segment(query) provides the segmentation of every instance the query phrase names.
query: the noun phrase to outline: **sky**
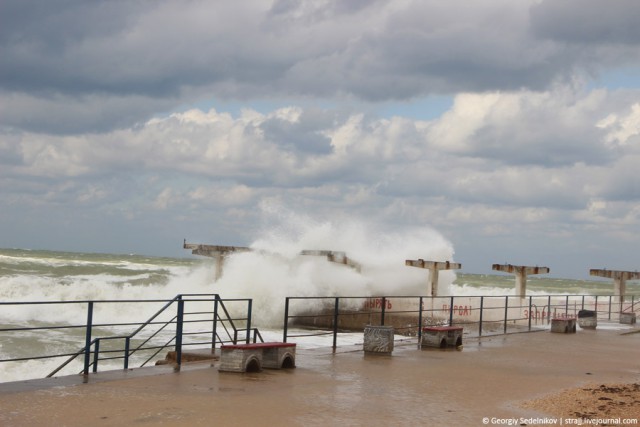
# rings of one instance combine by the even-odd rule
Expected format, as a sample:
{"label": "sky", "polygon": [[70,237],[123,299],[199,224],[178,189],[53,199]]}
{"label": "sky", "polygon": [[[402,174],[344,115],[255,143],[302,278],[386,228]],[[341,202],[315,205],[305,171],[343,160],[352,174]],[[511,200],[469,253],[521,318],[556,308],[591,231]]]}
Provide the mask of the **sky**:
{"label": "sky", "polygon": [[182,241],[223,245],[249,245],[264,231],[275,212],[309,219],[310,223],[366,222],[373,237],[432,228],[450,242],[465,273],[488,273],[493,263],[548,266],[555,277],[586,278],[591,267],[637,271],[640,231],[640,4],[635,0],[487,0],[483,2],[426,0],[286,0],[262,1],[135,0],[100,2],[85,0],[2,0],[0,10],[0,247],[185,256]]}

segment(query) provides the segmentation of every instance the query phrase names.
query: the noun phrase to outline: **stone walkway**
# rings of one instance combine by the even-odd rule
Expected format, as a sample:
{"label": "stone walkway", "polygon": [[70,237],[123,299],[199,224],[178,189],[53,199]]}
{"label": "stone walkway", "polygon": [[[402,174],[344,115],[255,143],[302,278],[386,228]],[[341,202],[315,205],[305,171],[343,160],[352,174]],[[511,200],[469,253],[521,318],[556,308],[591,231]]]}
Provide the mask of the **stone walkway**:
{"label": "stone walkway", "polygon": [[462,350],[418,349],[415,342],[396,345],[392,356],[365,356],[360,347],[344,347],[334,355],[329,349],[297,350],[296,369],[241,374],[220,372],[209,362],[186,363],[179,373],[166,366],[93,374],[83,384],[81,376],[45,380],[0,384],[0,425],[5,426],[243,426],[316,426],[467,425],[471,426],[496,425],[499,420],[549,416],[543,412],[522,406],[526,402],[578,387],[611,383],[628,384],[640,381],[640,333],[622,334],[620,330],[602,328],[595,331],[580,330],[575,334],[556,334],[548,332],[527,333],[466,340]]}

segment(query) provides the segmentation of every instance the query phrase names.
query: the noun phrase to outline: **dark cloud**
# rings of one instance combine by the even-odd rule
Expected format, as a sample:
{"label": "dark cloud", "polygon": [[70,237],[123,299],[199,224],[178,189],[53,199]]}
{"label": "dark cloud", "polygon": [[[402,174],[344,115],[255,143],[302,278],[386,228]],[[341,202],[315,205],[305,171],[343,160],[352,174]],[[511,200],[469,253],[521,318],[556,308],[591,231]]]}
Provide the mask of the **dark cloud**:
{"label": "dark cloud", "polygon": [[379,5],[383,1],[379,0],[353,0],[345,2],[340,1],[320,2],[310,2],[302,0],[275,0],[267,15],[272,19],[279,19],[287,21],[303,20],[305,22],[315,22],[330,19],[342,15],[347,15],[356,13],[368,8],[371,9]]}
{"label": "dark cloud", "polygon": [[[15,114],[2,114],[1,125],[43,132],[71,133],[104,130],[130,125],[160,112],[205,99],[223,98],[240,100],[297,97],[356,99],[377,102],[412,99],[427,95],[471,91],[530,89],[543,90],[556,81],[571,78],[578,69],[597,70],[629,62],[638,52],[638,8],[633,0],[610,3],[554,2],[531,3],[496,0],[481,3],[424,1],[400,2],[324,2],[278,1],[270,5],[260,2],[86,1],[6,1],[1,5],[0,46],[0,92],[15,102]],[[598,52],[591,52],[582,45],[599,44]],[[47,118],[47,110],[57,110],[55,119]],[[23,105],[28,104],[32,114],[25,115]]]}
{"label": "dark cloud", "polygon": [[166,111],[175,106],[175,98],[153,98],[132,95],[122,96],[92,93],[84,95],[69,95],[58,92],[39,95],[13,92],[0,92],[3,101],[0,105],[0,123],[6,127],[14,128],[16,132],[22,129],[27,131],[45,134],[76,134],[109,132],[114,129],[129,127],[147,120],[159,111]]}
{"label": "dark cloud", "polygon": [[531,29],[537,37],[562,42],[589,45],[616,44],[626,44],[637,45],[640,41],[640,4],[634,0],[618,0],[611,2],[604,2],[597,0],[566,0],[562,1],[550,0],[544,0],[531,7]]}
{"label": "dark cloud", "polygon": [[115,59],[109,55],[123,42],[117,37],[133,25],[130,19],[139,16],[143,11],[141,3],[120,1],[96,3],[76,0],[42,2],[36,1],[10,1],[1,4],[2,22],[0,33],[0,50],[2,57],[0,64],[0,76],[3,89],[9,91],[25,91],[31,93],[82,93],[100,91],[118,91],[117,85],[108,84],[109,78],[104,75],[113,70],[106,63]]}

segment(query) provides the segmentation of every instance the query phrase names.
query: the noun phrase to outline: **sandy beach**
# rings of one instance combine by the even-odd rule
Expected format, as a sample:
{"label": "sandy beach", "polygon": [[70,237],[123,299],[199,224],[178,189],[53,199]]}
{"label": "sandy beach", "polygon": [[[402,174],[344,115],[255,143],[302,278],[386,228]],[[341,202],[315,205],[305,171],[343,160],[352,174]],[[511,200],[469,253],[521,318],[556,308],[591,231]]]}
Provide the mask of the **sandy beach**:
{"label": "sandy beach", "polygon": [[631,418],[640,419],[640,334],[604,328],[594,331],[580,330],[575,334],[536,332],[465,340],[462,350],[418,349],[416,342],[397,343],[392,356],[366,356],[360,347],[341,347],[335,355],[328,349],[299,350],[296,359],[297,368],[240,374],[221,372],[210,361],[185,364],[179,373],[167,366],[94,374],[84,384],[81,376],[26,382],[0,384],[0,426],[203,426],[207,425],[236,426],[316,426],[339,425],[362,426],[416,425],[437,426],[460,425],[566,425],[573,420],[599,420],[617,418],[622,422]]}

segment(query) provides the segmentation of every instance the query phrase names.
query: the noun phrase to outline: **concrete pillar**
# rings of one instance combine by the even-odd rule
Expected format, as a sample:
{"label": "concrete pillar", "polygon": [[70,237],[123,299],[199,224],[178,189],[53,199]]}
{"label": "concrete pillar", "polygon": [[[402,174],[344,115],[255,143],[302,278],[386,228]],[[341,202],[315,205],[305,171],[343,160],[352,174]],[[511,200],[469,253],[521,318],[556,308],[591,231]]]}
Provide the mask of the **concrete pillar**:
{"label": "concrete pillar", "polygon": [[636,271],[635,272],[625,271],[621,271],[601,269],[590,269],[590,275],[595,276],[601,277],[612,278],[614,282],[614,295],[619,298],[619,302],[624,302],[624,296],[626,293],[626,280],[636,280],[640,279],[640,273]]}
{"label": "concrete pillar", "polygon": [[214,280],[216,281],[222,276],[225,257],[226,256],[222,253],[217,253],[215,259],[216,257],[216,267],[215,278]]}
{"label": "concrete pillar", "polygon": [[548,267],[544,267],[518,266],[507,264],[502,265],[498,264],[492,264],[492,270],[507,272],[515,275],[516,283],[516,294],[522,298],[524,298],[526,294],[526,284],[528,275],[537,274],[546,274],[550,271]]}
{"label": "concrete pillar", "polygon": [[452,263],[448,261],[444,262],[428,261],[424,261],[422,258],[417,260],[406,260],[404,265],[422,268],[429,269],[429,279],[427,289],[427,295],[435,297],[437,295],[439,272],[441,270],[446,270],[461,269],[461,263]]}

